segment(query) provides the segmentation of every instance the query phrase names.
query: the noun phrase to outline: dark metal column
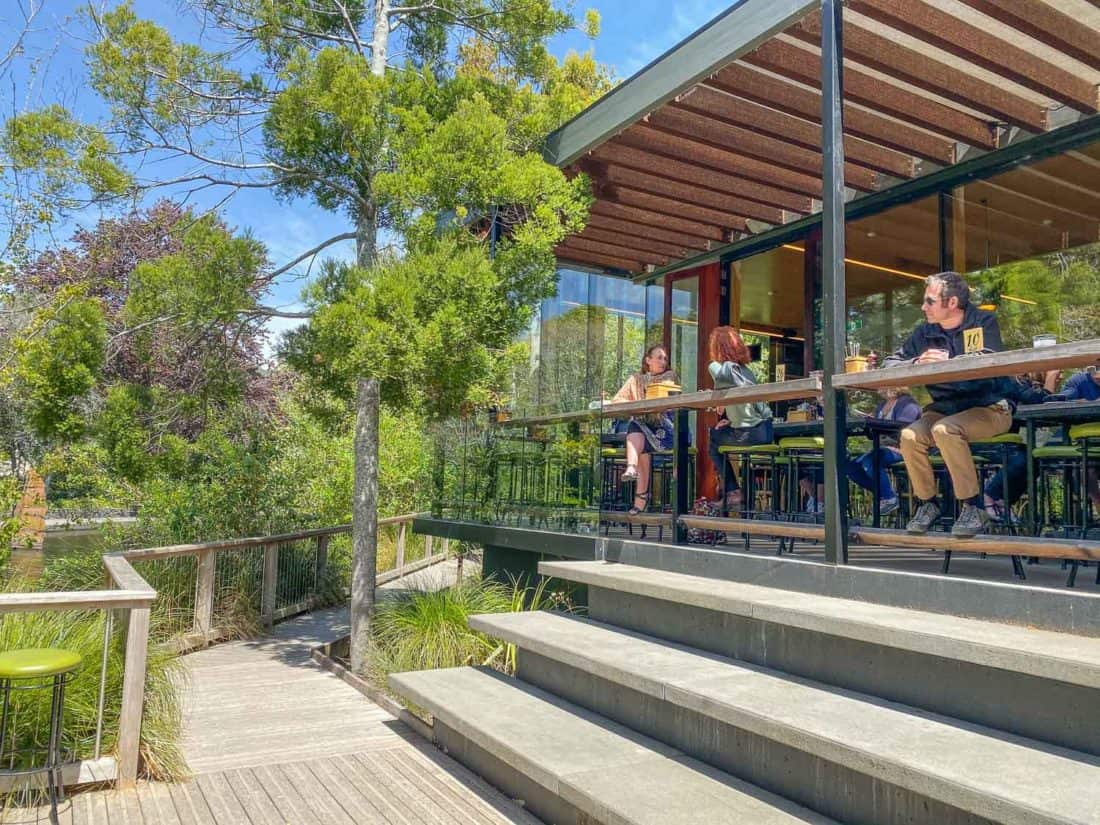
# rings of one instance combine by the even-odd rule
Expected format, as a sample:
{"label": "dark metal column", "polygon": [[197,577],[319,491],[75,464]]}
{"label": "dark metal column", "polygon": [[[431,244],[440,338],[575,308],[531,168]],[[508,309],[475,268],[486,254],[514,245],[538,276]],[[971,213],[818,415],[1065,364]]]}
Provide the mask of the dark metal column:
{"label": "dark metal column", "polygon": [[673,411],[674,427],[673,464],[672,529],[673,543],[682,544],[686,542],[686,529],[679,523],[680,516],[690,513],[692,504],[689,498],[689,454],[690,447],[689,410],[681,408]]}
{"label": "dark metal column", "polygon": [[939,250],[939,271],[944,272],[954,270],[953,223],[953,199],[949,192],[939,192],[938,198]]}
{"label": "dark metal column", "polygon": [[842,0],[822,0],[822,107],[823,185],[822,231],[824,411],[826,444],[824,461],[825,513],[825,556],[829,563],[847,563],[847,492],[846,401],[844,393],[833,388],[832,377],[844,371],[846,329],[844,175],[842,45]]}

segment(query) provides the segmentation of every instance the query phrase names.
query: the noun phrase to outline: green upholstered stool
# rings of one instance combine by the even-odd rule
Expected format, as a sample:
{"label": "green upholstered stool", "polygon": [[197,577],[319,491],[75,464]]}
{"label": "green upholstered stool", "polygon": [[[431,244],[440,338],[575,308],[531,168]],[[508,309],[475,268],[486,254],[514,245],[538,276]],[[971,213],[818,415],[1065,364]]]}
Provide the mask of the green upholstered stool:
{"label": "green upholstered stool", "polygon": [[[45,772],[50,803],[50,822],[58,825],[57,805],[64,792],[61,769],[64,762],[61,745],[65,688],[75,676],[82,662],[82,656],[69,650],[49,648],[30,648],[0,652],[0,692],[2,696],[2,715],[0,719],[0,775],[15,776],[29,776]],[[29,747],[22,744],[11,720],[15,711],[12,694],[36,690],[51,690],[50,714],[45,747],[40,746],[37,731]]]}
{"label": "green upholstered stool", "polygon": [[993,445],[1008,444],[1025,445],[1025,439],[1018,433],[1005,433],[985,439],[974,440],[969,443],[973,446],[978,445]]}
{"label": "green upholstered stool", "polygon": [[823,450],[825,445],[825,441],[824,437],[818,436],[806,436],[802,437],[789,437],[780,439],[777,446],[782,450],[786,451],[797,450]]}
{"label": "green upholstered stool", "polygon": [[[742,483],[745,488],[743,492],[738,515],[744,518],[753,517],[756,513],[756,497],[755,470],[762,470],[770,480],[771,504],[768,510],[774,519],[777,510],[778,495],[777,461],[781,451],[778,445],[765,443],[752,445],[736,445],[720,446],[716,452],[740,463]],[[729,476],[732,471],[729,460],[720,468],[722,480],[721,488],[724,492],[729,489]],[[729,515],[724,497],[721,507],[722,515]],[[745,534],[745,550],[750,548],[750,536]]]}

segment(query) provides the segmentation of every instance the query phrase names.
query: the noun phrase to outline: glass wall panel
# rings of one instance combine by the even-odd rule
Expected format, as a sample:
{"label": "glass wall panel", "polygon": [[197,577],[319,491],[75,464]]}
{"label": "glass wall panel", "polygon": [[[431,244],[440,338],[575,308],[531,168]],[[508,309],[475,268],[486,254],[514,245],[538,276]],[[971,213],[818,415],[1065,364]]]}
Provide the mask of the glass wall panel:
{"label": "glass wall panel", "polygon": [[670,368],[676,372],[684,392],[692,392],[698,389],[699,309],[699,277],[690,277],[673,281],[671,288],[671,313],[670,336],[671,351],[669,357]]}
{"label": "glass wall panel", "polygon": [[612,448],[620,442],[601,435],[599,414],[588,407],[603,394],[613,395],[639,367],[647,342],[660,341],[663,321],[663,287],[644,287],[623,279],[565,269],[560,270],[558,294],[541,303],[528,329],[511,348],[511,374],[493,410],[483,410],[440,426],[435,510],[448,518],[501,525],[584,532],[594,531],[601,497],[600,446]]}
{"label": "glass wall panel", "polygon": [[925,277],[939,271],[940,253],[939,207],[937,197],[929,197],[870,217],[850,222],[847,227],[845,270],[848,312],[848,343],[853,349],[858,346],[863,356],[873,351],[878,355],[892,353],[923,318],[919,305],[923,295]]}
{"label": "glass wall panel", "polygon": [[977,300],[996,309],[1006,348],[1029,347],[1035,334],[1053,333],[1060,342],[1100,337],[1100,143],[1085,148],[1013,170],[984,181],[968,184],[953,191],[951,201],[954,218],[951,242],[957,268],[966,274]]}

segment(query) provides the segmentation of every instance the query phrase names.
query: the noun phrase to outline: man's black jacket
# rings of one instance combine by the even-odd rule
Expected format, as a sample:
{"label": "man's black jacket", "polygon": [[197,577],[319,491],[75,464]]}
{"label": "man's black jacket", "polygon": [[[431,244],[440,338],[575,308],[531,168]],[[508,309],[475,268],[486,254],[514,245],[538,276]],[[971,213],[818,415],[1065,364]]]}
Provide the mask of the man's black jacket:
{"label": "man's black jacket", "polygon": [[[938,324],[922,323],[896,352],[884,360],[884,367],[908,365],[927,349],[943,349],[949,353],[949,357],[996,352],[1004,348],[995,314],[967,305],[962,323],[957,328],[945,330]],[[986,378],[925,386],[934,401],[925,410],[951,415],[972,408],[992,405],[1013,395],[1007,378]]]}

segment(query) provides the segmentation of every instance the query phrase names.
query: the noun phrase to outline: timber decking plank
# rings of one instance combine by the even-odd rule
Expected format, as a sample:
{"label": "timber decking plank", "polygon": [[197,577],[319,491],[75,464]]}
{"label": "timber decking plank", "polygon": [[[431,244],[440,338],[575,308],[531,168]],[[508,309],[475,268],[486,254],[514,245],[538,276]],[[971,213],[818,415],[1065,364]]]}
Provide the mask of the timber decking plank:
{"label": "timber decking plank", "polygon": [[188,782],[171,785],[170,789],[178,811],[186,810],[191,817],[191,825],[212,825],[217,821],[201,793]]}
{"label": "timber decking plank", "polygon": [[325,785],[318,785],[311,782],[312,774],[304,770],[304,763],[292,763],[282,766],[283,773],[302,799],[311,802],[319,819],[327,825],[355,825],[354,821],[340,803],[332,796],[331,789]]}
{"label": "timber decking plank", "polygon": [[394,752],[392,767],[403,774],[409,780],[417,783],[418,787],[443,809],[452,811],[462,822],[471,825],[489,825],[492,821],[487,814],[466,795],[456,792],[446,781],[446,775],[441,772],[430,771],[426,775],[422,766],[415,763],[407,752]]}
{"label": "timber decking plank", "polygon": [[326,759],[307,763],[308,768],[320,784],[324,785],[350,814],[358,825],[385,825],[386,821],[378,809],[352,786],[348,784],[332,764],[332,760]]}
{"label": "timber decking plank", "polygon": [[267,793],[252,775],[250,771],[239,769],[224,772],[226,777],[238,800],[248,813],[253,825],[259,825],[269,823],[279,823],[284,821],[280,816]]}
{"label": "timber decking plank", "polygon": [[223,821],[232,825],[254,825],[244,807],[237,798],[223,773],[201,775],[195,778],[195,783],[213,810],[216,804],[224,812],[224,820],[219,814],[216,818],[220,825]]}
{"label": "timber decking plank", "polygon": [[371,754],[356,754],[355,758],[369,770],[395,798],[399,799],[424,822],[430,825],[440,825],[447,821],[446,813],[441,811],[437,803],[420,789],[407,782],[393,770],[387,759]]}
{"label": "timber decking plank", "polygon": [[181,825],[179,818],[167,787],[162,782],[150,782],[142,788],[137,795],[145,820],[160,825]]}
{"label": "timber decking plank", "polygon": [[299,825],[327,825],[324,821],[315,815],[308,801],[303,799],[291,783],[279,765],[266,765],[254,769],[254,774],[262,781],[274,800],[277,790],[280,810],[286,813],[288,822],[293,822]]}
{"label": "timber decking plank", "polygon": [[378,782],[353,755],[342,755],[334,759],[334,763],[352,786],[356,787],[376,805],[382,813],[386,822],[392,825],[422,825],[423,820],[412,812],[404,810],[386,791],[382,783]]}

